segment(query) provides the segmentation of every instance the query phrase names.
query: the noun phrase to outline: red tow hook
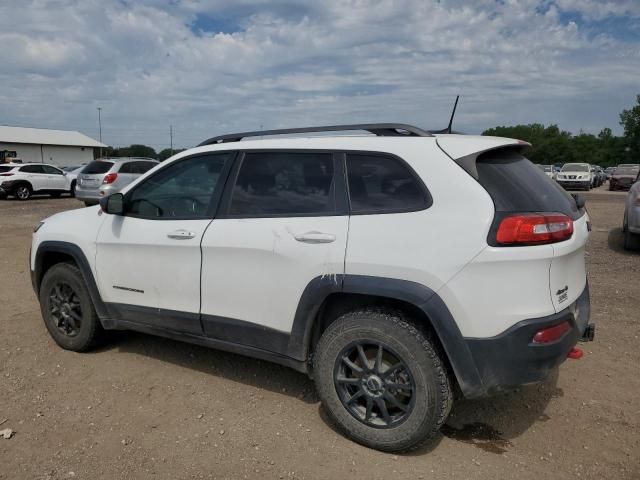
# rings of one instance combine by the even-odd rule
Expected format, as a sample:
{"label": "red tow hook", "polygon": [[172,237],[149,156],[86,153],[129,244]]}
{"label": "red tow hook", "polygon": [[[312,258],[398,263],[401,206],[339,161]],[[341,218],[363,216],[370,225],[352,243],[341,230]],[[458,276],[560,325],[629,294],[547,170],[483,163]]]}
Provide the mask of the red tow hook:
{"label": "red tow hook", "polygon": [[573,347],[568,353],[567,357],[573,359],[579,359],[583,357],[584,353],[585,352],[581,349],[576,347]]}

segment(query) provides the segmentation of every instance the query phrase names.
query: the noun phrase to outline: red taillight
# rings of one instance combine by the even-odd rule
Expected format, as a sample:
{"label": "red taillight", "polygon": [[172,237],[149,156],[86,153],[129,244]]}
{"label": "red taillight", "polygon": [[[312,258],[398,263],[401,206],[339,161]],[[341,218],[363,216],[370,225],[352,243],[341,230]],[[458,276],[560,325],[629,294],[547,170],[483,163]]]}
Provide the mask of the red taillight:
{"label": "red taillight", "polygon": [[8,177],[14,175],[13,173],[4,173],[0,174],[1,177]]}
{"label": "red taillight", "polygon": [[550,343],[555,341],[559,339],[567,332],[571,329],[570,323],[566,321],[555,326],[542,329],[537,332],[533,337],[532,342],[536,344],[541,344]]}
{"label": "red taillight", "polygon": [[501,222],[497,230],[496,239],[499,244],[506,245],[533,245],[553,243],[569,239],[573,233],[573,221],[570,217],[560,214],[516,214],[505,217]]}
{"label": "red taillight", "polygon": [[114,182],[117,178],[118,174],[116,173],[108,173],[104,178],[102,183],[105,184],[110,184]]}

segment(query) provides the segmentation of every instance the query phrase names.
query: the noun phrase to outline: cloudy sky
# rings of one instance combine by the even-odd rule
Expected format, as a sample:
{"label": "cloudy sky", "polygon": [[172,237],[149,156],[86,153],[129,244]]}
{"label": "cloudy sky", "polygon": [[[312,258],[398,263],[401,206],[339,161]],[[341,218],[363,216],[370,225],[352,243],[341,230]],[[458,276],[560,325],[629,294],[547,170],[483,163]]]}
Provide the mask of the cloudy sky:
{"label": "cloudy sky", "polygon": [[169,146],[169,125],[174,125],[174,146],[191,146],[212,135],[236,131],[334,123],[397,121],[434,129],[445,127],[455,94],[462,94],[455,127],[473,134],[491,126],[533,122],[554,123],[575,133],[581,130],[596,133],[607,125],[619,134],[618,113],[633,104],[640,89],[640,0],[321,0],[301,2],[284,0],[4,0],[0,1],[0,124],[79,130],[98,138],[97,106],[102,107],[103,141],[114,146],[145,143],[159,150]]}

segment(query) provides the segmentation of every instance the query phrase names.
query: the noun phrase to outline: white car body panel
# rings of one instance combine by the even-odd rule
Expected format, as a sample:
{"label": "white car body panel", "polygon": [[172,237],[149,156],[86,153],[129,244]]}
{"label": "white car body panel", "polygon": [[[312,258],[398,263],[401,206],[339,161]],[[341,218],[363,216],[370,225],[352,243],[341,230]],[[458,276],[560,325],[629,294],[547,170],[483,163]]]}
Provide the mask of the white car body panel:
{"label": "white car body panel", "polygon": [[[202,314],[242,320],[285,332],[290,332],[301,295],[305,288],[314,278],[324,276],[337,280],[336,275],[344,273],[344,258],[347,238],[349,216],[227,219],[214,220],[206,232],[202,244]],[[314,232],[335,237],[334,241],[327,243],[307,243],[295,239],[310,232]]]}

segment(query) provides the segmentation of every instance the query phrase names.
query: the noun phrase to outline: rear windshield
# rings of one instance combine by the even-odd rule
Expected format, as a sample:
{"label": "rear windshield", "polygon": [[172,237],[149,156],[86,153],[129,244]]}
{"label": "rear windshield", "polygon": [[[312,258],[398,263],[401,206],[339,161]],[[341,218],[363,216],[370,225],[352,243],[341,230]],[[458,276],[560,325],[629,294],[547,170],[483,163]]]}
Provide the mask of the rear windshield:
{"label": "rear windshield", "polygon": [[618,167],[615,171],[614,175],[636,175],[640,172],[640,168],[636,167]]}
{"label": "rear windshield", "polygon": [[578,210],[574,199],[561,187],[521,154],[511,150],[498,150],[484,153],[477,158],[476,165],[479,183],[485,188],[492,198],[497,212],[503,213],[514,212],[556,212],[563,213],[577,220],[582,214]]}
{"label": "rear windshield", "polygon": [[81,173],[86,174],[100,174],[105,173],[109,171],[113,165],[113,162],[105,161],[93,161],[84,168]]}
{"label": "rear windshield", "polygon": [[588,165],[580,164],[565,164],[562,168],[563,173],[564,172],[589,172],[590,170]]}

